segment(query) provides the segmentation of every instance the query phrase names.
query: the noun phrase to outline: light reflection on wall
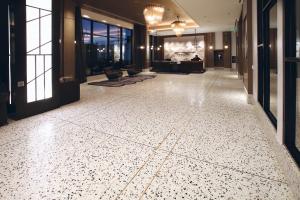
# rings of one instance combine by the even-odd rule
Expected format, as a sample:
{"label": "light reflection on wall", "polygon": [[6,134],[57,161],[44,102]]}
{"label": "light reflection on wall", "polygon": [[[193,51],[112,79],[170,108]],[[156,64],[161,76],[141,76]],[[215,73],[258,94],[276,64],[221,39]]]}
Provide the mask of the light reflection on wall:
{"label": "light reflection on wall", "polygon": [[[197,36],[197,37],[196,41],[194,36],[186,36],[178,38],[171,37],[173,38],[165,38],[164,43],[164,59],[170,59],[177,62],[180,61],[184,61],[191,60],[196,55],[198,55],[203,61],[204,59],[204,55],[205,47],[204,36]],[[197,49],[195,45],[195,44],[197,43]]]}
{"label": "light reflection on wall", "polygon": [[300,57],[300,41],[297,41],[296,46],[296,57]]}

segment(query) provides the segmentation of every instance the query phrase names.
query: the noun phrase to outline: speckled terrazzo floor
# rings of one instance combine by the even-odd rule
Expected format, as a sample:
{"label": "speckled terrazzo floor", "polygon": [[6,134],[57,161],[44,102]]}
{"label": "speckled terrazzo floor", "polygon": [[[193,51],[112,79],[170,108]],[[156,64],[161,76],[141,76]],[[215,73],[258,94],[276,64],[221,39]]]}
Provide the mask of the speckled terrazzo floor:
{"label": "speckled terrazzo floor", "polygon": [[130,199],[265,199],[280,200],[293,198],[271,148],[256,116],[254,108],[246,103],[246,97],[242,83],[233,72],[218,70],[199,75],[158,75],[157,78],[133,85],[117,88],[110,88],[82,85],[82,96],[80,101],[43,114],[12,123],[8,126],[0,128],[0,199],[10,200],[31,199]]}

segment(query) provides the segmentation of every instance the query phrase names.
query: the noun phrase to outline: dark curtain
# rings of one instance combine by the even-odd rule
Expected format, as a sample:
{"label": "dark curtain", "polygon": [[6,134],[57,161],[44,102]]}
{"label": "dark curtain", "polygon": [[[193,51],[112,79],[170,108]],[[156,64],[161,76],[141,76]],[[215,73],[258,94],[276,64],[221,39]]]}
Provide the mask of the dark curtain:
{"label": "dark curtain", "polygon": [[75,12],[75,30],[76,48],[76,76],[77,80],[81,83],[83,83],[87,81],[86,76],[86,71],[83,59],[83,51],[82,53],[83,45],[83,38],[82,27],[81,8],[78,6],[77,5]]}

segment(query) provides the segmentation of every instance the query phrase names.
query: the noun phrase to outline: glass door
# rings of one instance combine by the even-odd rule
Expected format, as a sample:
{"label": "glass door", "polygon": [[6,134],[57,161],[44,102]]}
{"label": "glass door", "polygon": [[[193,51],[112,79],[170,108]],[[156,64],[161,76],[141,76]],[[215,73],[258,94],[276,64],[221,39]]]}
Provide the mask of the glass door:
{"label": "glass door", "polygon": [[285,142],[287,147],[294,158],[300,167],[300,1],[296,0],[288,0],[285,5],[286,7],[286,25],[285,29],[286,41],[286,59],[285,67],[286,71],[285,78],[285,89],[286,93],[285,98]]}
{"label": "glass door", "polygon": [[270,119],[275,127],[277,127],[277,116],[278,94],[278,73],[277,50],[277,34],[278,30],[277,23],[277,0],[262,1],[258,0],[258,45],[259,59],[258,57],[259,65],[259,101]]}
{"label": "glass door", "polygon": [[27,73],[27,79],[26,83],[27,89],[27,103],[30,103],[47,99],[52,98],[52,0],[26,0],[26,39],[27,65],[26,69]]}

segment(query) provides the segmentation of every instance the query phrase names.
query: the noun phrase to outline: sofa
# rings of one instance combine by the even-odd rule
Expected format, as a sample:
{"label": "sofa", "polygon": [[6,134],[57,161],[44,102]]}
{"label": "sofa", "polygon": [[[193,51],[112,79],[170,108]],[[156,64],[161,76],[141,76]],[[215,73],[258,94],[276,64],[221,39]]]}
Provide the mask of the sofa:
{"label": "sofa", "polygon": [[131,65],[129,65],[125,66],[125,68],[127,71],[129,77],[133,77],[142,72],[142,70],[135,65],[133,64]]}
{"label": "sofa", "polygon": [[118,69],[111,67],[106,67],[105,69],[104,67],[104,72],[108,79],[109,80],[114,81],[118,80],[123,76],[123,72],[119,69]]}

